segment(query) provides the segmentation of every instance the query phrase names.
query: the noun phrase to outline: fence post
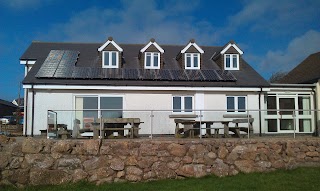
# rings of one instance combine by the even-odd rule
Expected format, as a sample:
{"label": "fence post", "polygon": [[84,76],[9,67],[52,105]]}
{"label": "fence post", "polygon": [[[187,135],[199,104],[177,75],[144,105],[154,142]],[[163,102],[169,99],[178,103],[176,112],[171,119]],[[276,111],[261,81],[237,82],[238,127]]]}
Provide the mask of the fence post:
{"label": "fence post", "polygon": [[153,116],[154,118],[153,110],[149,111],[151,112],[150,115],[150,119],[151,117],[150,121],[151,125],[151,129],[149,130],[151,130],[150,134],[151,132],[150,139],[153,139]]}
{"label": "fence post", "polygon": [[250,139],[250,120],[249,111],[247,108],[247,120],[248,130],[247,134],[248,132],[248,139]]}
{"label": "fence post", "polygon": [[99,122],[100,122],[99,129],[99,134],[100,134],[99,138],[102,139],[102,129],[104,125],[102,122],[102,117],[101,110],[100,108],[99,119],[100,117]]}
{"label": "fence post", "polygon": [[201,125],[202,119],[202,110],[200,110],[199,113],[200,113],[199,117],[200,117],[199,121],[200,121],[199,127],[200,133],[200,139],[202,139],[202,123]]}
{"label": "fence post", "polygon": [[296,118],[295,111],[293,111],[293,115],[292,113],[293,119],[294,133],[294,140],[296,137]]}
{"label": "fence post", "polygon": [[49,138],[49,120],[50,114],[49,116],[49,112],[47,109],[47,126],[46,124],[47,128],[47,134],[46,135],[48,140]]}

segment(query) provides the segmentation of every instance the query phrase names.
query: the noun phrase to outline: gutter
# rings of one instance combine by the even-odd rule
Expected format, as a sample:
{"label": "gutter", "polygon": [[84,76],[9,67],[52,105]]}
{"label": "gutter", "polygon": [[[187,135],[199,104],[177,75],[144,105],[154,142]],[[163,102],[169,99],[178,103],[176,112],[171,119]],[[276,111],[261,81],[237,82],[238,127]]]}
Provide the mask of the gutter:
{"label": "gutter", "polygon": [[262,128],[261,113],[261,101],[262,87],[260,87],[259,96],[258,100],[259,98],[259,136],[262,137]]}
{"label": "gutter", "polygon": [[316,83],[312,84],[283,84],[271,83],[270,86],[273,87],[316,87]]}
{"label": "gutter", "polygon": [[26,89],[25,94],[26,92],[25,99],[25,106],[24,111],[25,109],[24,113],[24,117],[25,129],[25,137],[27,137],[28,118],[28,97],[29,89]]}
{"label": "gutter", "polygon": [[31,133],[31,137],[35,136],[34,135],[34,131],[33,133],[34,129],[34,109],[35,95],[33,94],[35,94],[34,90],[33,85],[31,85],[32,95],[32,118]]}

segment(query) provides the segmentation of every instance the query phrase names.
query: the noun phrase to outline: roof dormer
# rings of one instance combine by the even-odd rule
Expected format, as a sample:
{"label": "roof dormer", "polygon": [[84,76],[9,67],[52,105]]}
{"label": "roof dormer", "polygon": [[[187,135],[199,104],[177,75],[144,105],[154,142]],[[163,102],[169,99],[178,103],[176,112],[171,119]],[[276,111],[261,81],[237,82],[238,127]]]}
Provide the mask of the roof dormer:
{"label": "roof dormer", "polygon": [[102,55],[102,68],[119,68],[121,65],[122,55],[123,49],[114,41],[112,37],[109,37],[107,41],[100,47],[98,49],[99,53],[100,51]]}
{"label": "roof dormer", "polygon": [[189,43],[182,49],[177,58],[177,59],[180,63],[182,68],[187,69],[200,69],[201,63],[201,58],[203,53],[204,53],[203,49],[202,49],[196,44],[194,39],[191,39]]}
{"label": "roof dormer", "polygon": [[236,44],[234,41],[230,41],[229,43],[224,46],[220,53],[222,61],[221,59],[221,62],[224,64],[221,64],[224,70],[240,70],[240,59],[243,52]]}
{"label": "roof dormer", "polygon": [[156,43],[154,38],[153,38],[151,39],[150,39],[149,43],[140,50],[140,58],[141,64],[142,64],[144,69],[160,69],[162,64],[163,64],[163,56],[164,50]]}

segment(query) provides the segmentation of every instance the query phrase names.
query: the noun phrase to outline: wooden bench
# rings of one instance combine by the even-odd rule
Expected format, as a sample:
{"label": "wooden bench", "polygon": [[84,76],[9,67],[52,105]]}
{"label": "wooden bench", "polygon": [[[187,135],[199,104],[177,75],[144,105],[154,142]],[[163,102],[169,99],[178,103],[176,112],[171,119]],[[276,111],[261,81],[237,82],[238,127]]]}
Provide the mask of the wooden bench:
{"label": "wooden bench", "polygon": [[[241,131],[247,133],[252,134],[253,132],[253,127],[252,125],[254,121],[254,119],[250,114],[249,117],[245,114],[235,115],[237,114],[226,114],[222,117],[229,119],[232,118],[231,122],[235,124],[235,126],[233,127],[229,127],[229,125],[227,129],[225,129],[225,137],[230,137],[229,132],[229,131],[233,132],[235,136],[240,138],[241,136]],[[241,126],[238,124],[244,124],[243,123],[248,125],[245,126]]]}
{"label": "wooden bench", "polygon": [[[100,133],[99,133],[101,130],[101,138],[105,138],[105,134],[107,134],[107,137],[111,136],[114,132],[123,133],[124,130],[128,130],[129,132],[130,138],[135,138],[139,136],[139,129],[140,131],[139,125],[145,122],[141,122],[140,119],[141,118],[100,118],[96,121],[98,122],[94,124],[94,139],[96,139],[98,138]],[[104,124],[103,125],[103,126],[100,130],[100,123]],[[124,126],[128,124],[130,124],[130,127],[126,127]],[[110,136],[107,132],[111,132]]]}

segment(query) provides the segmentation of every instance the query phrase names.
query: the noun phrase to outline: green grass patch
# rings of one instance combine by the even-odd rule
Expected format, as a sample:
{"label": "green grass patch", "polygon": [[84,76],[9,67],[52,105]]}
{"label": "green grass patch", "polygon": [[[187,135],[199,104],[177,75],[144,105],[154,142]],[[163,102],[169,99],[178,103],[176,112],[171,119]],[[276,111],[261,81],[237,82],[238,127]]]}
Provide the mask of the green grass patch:
{"label": "green grass patch", "polygon": [[305,190],[312,191],[316,191],[320,190],[320,183],[319,179],[320,175],[320,167],[314,168],[306,167],[304,168],[299,168],[292,170],[280,170],[268,173],[261,173],[239,174],[239,175],[220,178],[215,176],[209,176],[201,178],[190,178],[182,180],[164,180],[136,183],[120,183],[104,184],[97,186],[87,182],[81,182],[74,184],[69,184],[54,186],[30,186],[23,189],[19,189],[8,186],[0,186],[1,191],[7,190],[8,191],[20,190],[33,191],[60,191],[64,190],[91,191],[104,191],[108,190],[117,191],[124,191],[128,190],[141,191],[202,191],[242,191],[240,190],[280,191],[286,190],[295,191]]}

